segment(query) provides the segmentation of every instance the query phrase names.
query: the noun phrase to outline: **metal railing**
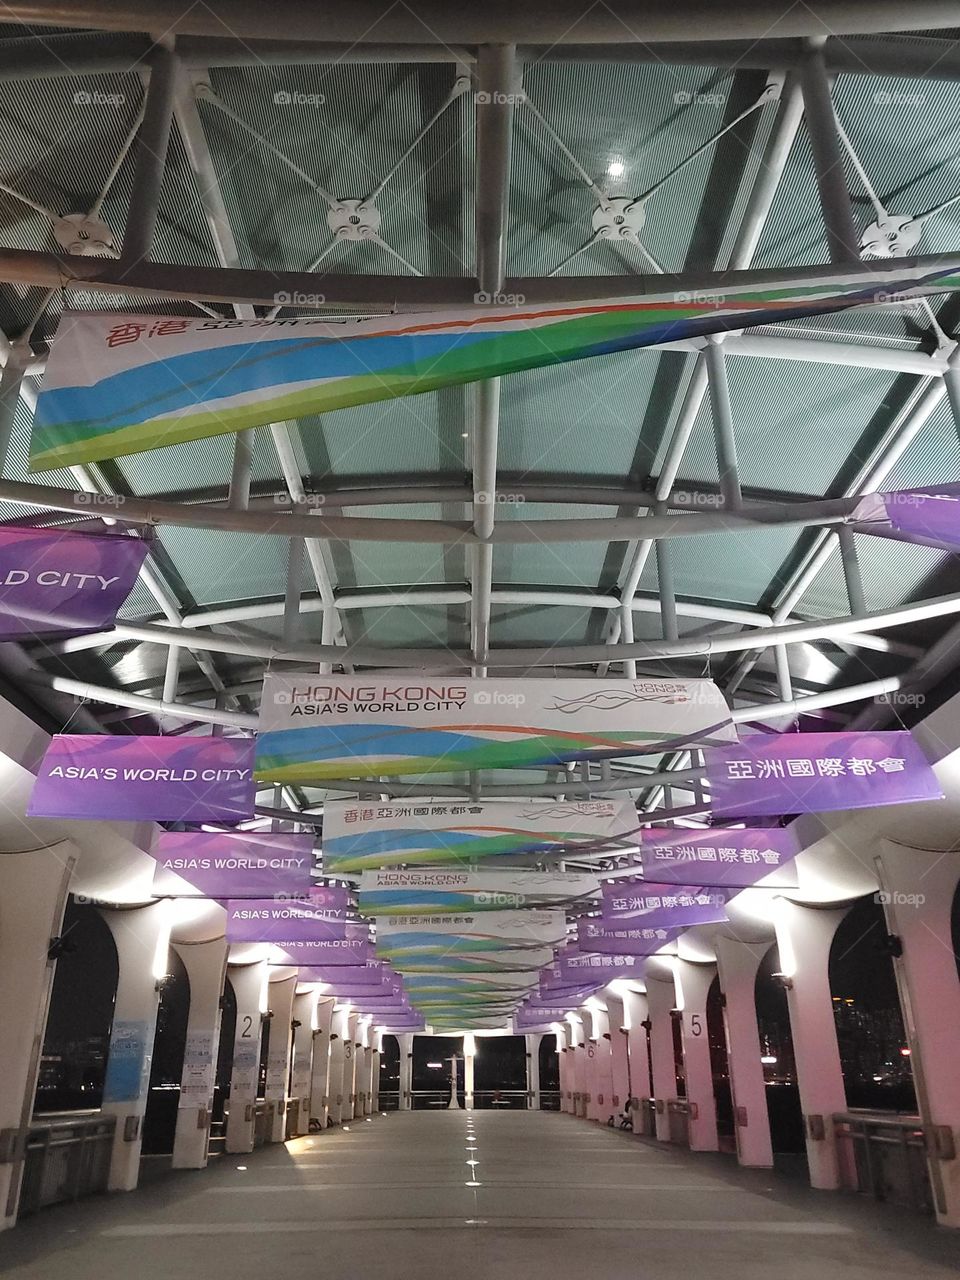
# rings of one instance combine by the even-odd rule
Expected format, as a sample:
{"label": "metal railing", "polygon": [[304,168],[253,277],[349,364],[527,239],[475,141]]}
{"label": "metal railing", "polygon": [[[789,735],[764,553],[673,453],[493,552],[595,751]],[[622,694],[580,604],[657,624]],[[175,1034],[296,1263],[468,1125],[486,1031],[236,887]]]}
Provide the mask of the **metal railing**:
{"label": "metal railing", "polygon": [[[834,1132],[842,1153],[847,1152],[846,1168],[855,1176],[856,1189],[881,1201],[902,1205],[925,1214],[932,1214],[934,1210],[927,1159],[933,1135],[918,1116],[852,1111],[832,1115]],[[950,1158],[949,1153],[938,1152],[942,1158]]]}
{"label": "metal railing", "polygon": [[106,1190],[117,1117],[91,1113],[86,1115],[50,1116],[33,1122],[27,1136],[18,1216],[22,1217],[48,1206]]}

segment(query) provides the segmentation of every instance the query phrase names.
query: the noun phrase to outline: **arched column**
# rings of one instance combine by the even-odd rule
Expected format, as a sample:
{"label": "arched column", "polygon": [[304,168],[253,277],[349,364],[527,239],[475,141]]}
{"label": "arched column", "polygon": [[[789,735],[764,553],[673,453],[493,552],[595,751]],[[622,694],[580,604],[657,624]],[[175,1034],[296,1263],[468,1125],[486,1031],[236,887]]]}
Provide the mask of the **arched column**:
{"label": "arched column", "polygon": [[[346,1105],[344,1087],[345,1064],[347,1060],[347,1045],[350,1037],[349,1010],[344,1006],[337,1006],[334,1010],[330,1041],[330,1057],[328,1091],[328,1122],[339,1125],[344,1118]],[[350,1059],[352,1062],[352,1040]]]}
{"label": "arched column", "polygon": [[267,1058],[264,1101],[271,1110],[267,1141],[275,1144],[285,1140],[287,1095],[292,1052],[292,1031],[293,1009],[297,980],[295,974],[270,983],[268,987],[269,1009],[271,1020],[269,1047]]}
{"label": "arched column", "polygon": [[585,1114],[587,1086],[587,1064],[585,1043],[587,1029],[583,1021],[583,1010],[568,1018],[571,1037],[573,1060],[573,1114],[582,1118]]}
{"label": "arched column", "polygon": [[414,1033],[404,1033],[397,1036],[399,1052],[399,1091],[398,1106],[400,1110],[412,1110],[412,1062]]}
{"label": "arched column", "polygon": [[717,966],[675,958],[674,963],[675,1006],[680,1010],[680,1024],[688,1109],[688,1139],[690,1150],[714,1151],[719,1149],[716,1108],[707,1020],[707,999]]}
{"label": "arched column", "polygon": [[295,995],[293,1003],[292,1028],[292,1060],[290,1092],[287,1102],[287,1136],[292,1137],[306,1133],[309,1127],[311,1080],[313,1053],[313,1020],[316,1008],[317,996],[315,991],[309,990]]}
{"label": "arched column", "polygon": [[146,1110],[159,998],[159,983],[165,974],[169,948],[171,902],[163,900],[141,908],[99,908],[111,932],[118,955],[118,983],[104,1085],[102,1113],[117,1117],[108,1182],[109,1190],[133,1190],[138,1183],[144,1114]]}
{"label": "arched column", "polygon": [[630,990],[623,994],[624,1025],[627,1029],[628,1067],[629,1073],[629,1096],[635,1101],[632,1117],[634,1133],[645,1133],[651,1095],[650,1082],[650,1057],[647,1024],[649,1020],[648,1000],[646,994]]}
{"label": "arched column", "polygon": [[776,929],[783,979],[787,984],[787,997],[801,1105],[804,1117],[807,1155],[811,1186],[821,1189],[836,1189],[849,1181],[835,1138],[831,1115],[846,1111],[846,1097],[829,978],[829,951],[837,928],[845,915],[845,910],[809,908],[781,898],[776,910]]}
{"label": "arched column", "polygon": [[670,1142],[670,1129],[668,1105],[669,1101],[676,1098],[677,1090],[671,1011],[674,1007],[675,995],[673,982],[648,979],[647,984],[648,1017],[651,1023],[650,1034],[650,1047],[655,1103],[655,1135],[659,1141]]}
{"label": "arched column", "polygon": [[[464,1105],[466,1110],[474,1109],[475,1070],[476,1054],[476,1042],[473,1035],[464,1035],[463,1047],[464,1055]],[[529,1059],[527,1069],[528,1073],[527,1077],[529,1090]]]}
{"label": "arched column", "polygon": [[360,1118],[369,1113],[370,1077],[371,1063],[371,1051],[369,1046],[370,1028],[370,1016],[358,1018],[356,1038],[356,1060],[354,1117]]}
{"label": "arched column", "polygon": [[574,1067],[573,1050],[571,1029],[568,1024],[557,1024],[558,1067],[560,1096],[560,1108],[562,1113],[573,1114]]}
{"label": "arched column", "polygon": [[358,1060],[360,1051],[358,1025],[360,1016],[355,1013],[348,1014],[347,1034],[344,1046],[344,1064],[342,1122],[355,1118],[356,1113]]}
{"label": "arched column", "polygon": [[221,1003],[226,972],[227,944],[223,937],[197,943],[174,943],[173,947],[183,964],[189,981],[190,999],[183,1067],[172,1158],[172,1168],[205,1168],[208,1160],[210,1117],[213,1101],[221,1016]]}
{"label": "arched column", "polygon": [[741,1165],[751,1167],[770,1167],[773,1163],[772,1144],[756,1009],[756,980],[759,966],[769,946],[765,943],[751,944],[720,936],[716,940],[718,971],[724,999],[724,1023],[727,1047],[738,1161]]}
{"label": "arched column", "polygon": [[11,1134],[5,1160],[0,1165],[0,1230],[15,1224],[26,1140],[32,1113],[55,964],[49,954],[51,940],[60,934],[70,881],[77,858],[76,846],[64,841],[48,848],[0,856],[0,1081],[0,1129]]}
{"label": "arched column", "polygon": [[606,1009],[590,1006],[583,1013],[585,1029],[588,1037],[586,1049],[588,1064],[587,1092],[588,1096],[586,1113],[588,1118],[605,1125],[613,1111],[612,1097],[613,1091],[611,1052],[611,1038],[609,1016]]}
{"label": "arched column", "polygon": [[882,900],[890,932],[899,938],[903,956],[895,962],[919,1108],[929,1134],[928,1162],[937,1217],[942,1224],[960,1228],[960,989],[951,923],[952,911],[960,870],[957,854],[911,849],[883,840],[878,859]]}
{"label": "arched column", "polygon": [[606,995],[610,1040],[612,1099],[614,1115],[620,1115],[630,1095],[630,1084],[626,1014],[622,998]]}
{"label": "arched column", "polygon": [[526,1058],[527,1106],[530,1110],[539,1111],[541,1106],[540,1055],[540,1047],[543,1033],[526,1033],[524,1037]]}
{"label": "arched column", "polygon": [[265,960],[251,964],[228,966],[228,973],[236,998],[236,1025],[230,1083],[229,1108],[226,1129],[226,1152],[231,1153],[244,1153],[254,1150],[255,1116],[262,1030],[262,1017],[267,996],[268,970]]}
{"label": "arched column", "polygon": [[378,1028],[371,1028],[372,1041],[371,1048],[372,1057],[371,1074],[371,1114],[379,1112],[379,1087],[382,1055],[383,1031]]}
{"label": "arched column", "polygon": [[312,1062],[310,1083],[309,1114],[311,1126],[323,1131],[326,1127],[329,1112],[330,1050],[334,1003],[333,997],[319,998],[315,1006],[312,1021]]}

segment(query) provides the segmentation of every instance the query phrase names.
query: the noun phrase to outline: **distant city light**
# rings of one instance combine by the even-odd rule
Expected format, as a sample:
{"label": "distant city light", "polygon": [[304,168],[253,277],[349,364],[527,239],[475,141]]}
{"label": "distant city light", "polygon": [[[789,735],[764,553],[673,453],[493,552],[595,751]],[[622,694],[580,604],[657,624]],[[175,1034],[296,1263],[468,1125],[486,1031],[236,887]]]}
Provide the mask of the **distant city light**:
{"label": "distant city light", "polygon": [[440,1062],[427,1062],[426,1067],[432,1069],[442,1069],[444,1063]]}
{"label": "distant city light", "polygon": [[775,1056],[771,1055],[763,1055],[760,1060],[763,1065],[775,1065],[779,1059]]}
{"label": "distant city light", "polygon": [[911,1049],[908,1047],[901,1047],[900,1052],[901,1056],[906,1057],[911,1056]]}

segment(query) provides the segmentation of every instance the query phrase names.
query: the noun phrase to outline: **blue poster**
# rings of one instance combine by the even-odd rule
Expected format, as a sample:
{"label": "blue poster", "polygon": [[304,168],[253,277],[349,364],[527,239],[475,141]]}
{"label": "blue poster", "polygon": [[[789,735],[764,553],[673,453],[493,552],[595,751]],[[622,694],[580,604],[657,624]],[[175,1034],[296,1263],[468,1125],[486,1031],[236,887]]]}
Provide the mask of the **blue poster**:
{"label": "blue poster", "polygon": [[103,1103],[135,1102],[140,1099],[145,1074],[149,1070],[148,1043],[149,1023],[141,1020],[116,1020],[113,1025],[103,1092]]}

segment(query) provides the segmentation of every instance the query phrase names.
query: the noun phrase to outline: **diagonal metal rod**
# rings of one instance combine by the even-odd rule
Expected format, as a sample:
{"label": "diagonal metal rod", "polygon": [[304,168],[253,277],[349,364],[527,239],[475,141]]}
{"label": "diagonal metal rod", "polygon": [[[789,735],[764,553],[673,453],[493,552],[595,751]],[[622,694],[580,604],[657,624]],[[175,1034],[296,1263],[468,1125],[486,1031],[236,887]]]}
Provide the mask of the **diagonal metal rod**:
{"label": "diagonal metal rod", "polygon": [[138,134],[136,160],[132,191],[122,241],[120,267],[122,271],[140,263],[149,257],[153,248],[159,216],[159,205],[172,121],[177,60],[173,50],[158,46],[152,62],[141,127]]}

